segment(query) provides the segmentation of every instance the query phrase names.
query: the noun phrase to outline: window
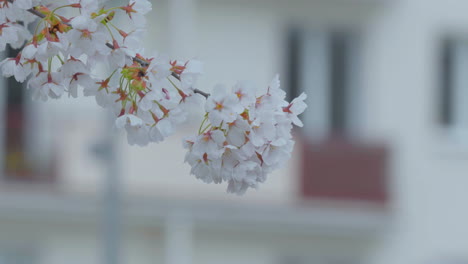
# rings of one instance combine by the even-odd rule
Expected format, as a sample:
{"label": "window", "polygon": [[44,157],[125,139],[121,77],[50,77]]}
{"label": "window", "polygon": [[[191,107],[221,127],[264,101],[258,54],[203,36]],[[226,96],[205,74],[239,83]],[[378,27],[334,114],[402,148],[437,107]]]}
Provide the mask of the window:
{"label": "window", "polygon": [[315,139],[325,139],[331,136],[352,136],[358,132],[359,124],[359,105],[360,94],[359,85],[360,51],[359,34],[352,31],[310,31],[295,29],[290,32],[288,40],[289,79],[290,95],[296,96],[303,91],[308,94],[308,109],[304,115],[305,131]]}
{"label": "window", "polygon": [[[45,150],[32,151],[31,146],[28,141],[28,136],[31,132],[28,131],[27,105],[28,97],[22,84],[17,82],[13,77],[6,79],[2,78],[6,87],[6,97],[7,99],[5,109],[6,120],[5,123],[5,133],[4,172],[2,175],[6,181],[21,182],[50,182],[54,177],[50,162],[43,163]],[[18,51],[8,49],[6,53],[7,57],[16,57]],[[33,155],[33,152],[40,153],[39,155]]]}
{"label": "window", "polygon": [[349,201],[362,201],[383,204],[387,203],[387,182],[386,169],[388,152],[384,146],[372,144],[360,144],[360,131],[362,96],[360,86],[360,70],[361,66],[360,57],[360,35],[354,31],[311,31],[296,29],[289,35],[289,85],[292,89],[292,93],[296,95],[303,91],[308,95],[308,108],[303,116],[304,123],[302,149],[302,157],[301,178],[299,182],[300,198],[305,199],[311,199]]}
{"label": "window", "polygon": [[440,95],[439,122],[443,127],[448,129],[450,133],[457,137],[467,133],[468,129],[468,39],[460,39],[450,38],[443,41],[440,55],[441,91]]}

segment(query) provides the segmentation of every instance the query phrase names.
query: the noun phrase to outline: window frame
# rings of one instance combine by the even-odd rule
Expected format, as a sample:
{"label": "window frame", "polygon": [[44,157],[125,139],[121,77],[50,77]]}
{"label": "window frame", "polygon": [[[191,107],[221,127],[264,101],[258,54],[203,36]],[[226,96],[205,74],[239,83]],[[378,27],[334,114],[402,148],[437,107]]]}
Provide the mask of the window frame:
{"label": "window frame", "polygon": [[[335,137],[349,139],[359,138],[362,131],[363,109],[362,101],[364,100],[361,88],[362,72],[362,34],[360,30],[355,28],[338,30],[326,28],[319,29],[313,28],[292,27],[288,32],[288,69],[287,74],[289,78],[290,96],[296,96],[304,91],[308,96],[308,109],[303,115],[305,135],[311,140],[321,142]],[[336,74],[341,75],[341,81],[336,78]],[[339,108],[334,103],[341,102]]]}

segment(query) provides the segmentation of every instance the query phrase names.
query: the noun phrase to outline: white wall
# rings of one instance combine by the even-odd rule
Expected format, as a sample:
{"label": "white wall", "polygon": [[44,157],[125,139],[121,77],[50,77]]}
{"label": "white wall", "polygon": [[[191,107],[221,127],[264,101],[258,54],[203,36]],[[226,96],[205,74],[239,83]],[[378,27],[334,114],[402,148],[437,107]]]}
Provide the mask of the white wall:
{"label": "white wall", "polygon": [[373,263],[426,263],[435,259],[453,257],[468,258],[467,228],[468,212],[465,207],[468,195],[463,186],[468,185],[466,151],[459,143],[443,136],[437,124],[438,111],[438,46],[447,34],[457,32],[463,35],[468,34],[468,16],[462,11],[468,7],[467,1],[431,1],[407,0],[405,1],[393,1],[368,27],[368,47],[366,55],[366,70],[368,75],[365,86],[367,98],[367,132],[372,138],[389,142],[392,147],[392,169],[391,192],[395,217],[394,231],[382,243],[382,252],[377,253]]}

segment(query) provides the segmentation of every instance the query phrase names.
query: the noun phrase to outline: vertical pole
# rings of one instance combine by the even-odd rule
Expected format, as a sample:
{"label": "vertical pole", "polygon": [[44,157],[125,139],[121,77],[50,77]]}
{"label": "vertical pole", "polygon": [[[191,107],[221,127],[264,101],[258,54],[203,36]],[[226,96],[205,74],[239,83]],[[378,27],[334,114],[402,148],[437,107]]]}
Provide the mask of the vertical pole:
{"label": "vertical pole", "polygon": [[[0,86],[0,141],[0,177],[4,178],[5,174],[5,169],[6,137],[6,131],[7,113],[6,109],[7,105],[7,79],[3,77]],[[0,58],[4,58],[5,57],[5,53],[3,52],[1,53],[0,54]]]}
{"label": "vertical pole", "polygon": [[121,188],[120,181],[120,177],[117,158],[118,158],[116,146],[117,136],[115,131],[113,131],[113,117],[108,117],[111,121],[108,126],[109,133],[107,133],[108,155],[107,163],[108,167],[108,172],[106,178],[105,190],[104,194],[105,202],[104,228],[105,236],[105,254],[106,260],[105,264],[120,264],[121,236],[121,199],[120,194]]}
{"label": "vertical pole", "polygon": [[183,213],[184,212],[176,211],[170,213],[166,220],[165,227],[165,256],[166,264],[191,264],[193,255],[193,228],[192,221],[188,215]]}
{"label": "vertical pole", "polygon": [[110,121],[106,125],[107,129],[102,142],[94,147],[94,151],[102,160],[107,167],[107,171],[103,183],[102,209],[101,225],[103,248],[103,264],[118,264],[122,261],[120,260],[121,246],[121,235],[122,225],[121,221],[122,217],[121,208],[121,187],[118,157],[116,145],[117,137],[116,133],[113,129],[113,122],[115,118],[110,115],[106,118]]}
{"label": "vertical pole", "polygon": [[[105,239],[105,252],[106,264],[120,264],[121,234],[121,208],[120,185],[120,178],[118,173],[117,164],[115,156],[115,153],[111,153],[109,158],[108,165],[109,166],[106,178],[104,197],[105,202],[103,227]],[[112,148],[110,152],[114,152]]]}

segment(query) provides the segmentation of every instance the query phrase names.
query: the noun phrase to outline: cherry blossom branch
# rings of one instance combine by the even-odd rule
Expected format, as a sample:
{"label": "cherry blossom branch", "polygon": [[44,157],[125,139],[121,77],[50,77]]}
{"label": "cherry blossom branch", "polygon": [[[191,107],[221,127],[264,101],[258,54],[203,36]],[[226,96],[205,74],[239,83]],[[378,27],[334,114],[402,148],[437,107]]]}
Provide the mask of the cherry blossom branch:
{"label": "cherry blossom branch", "polygon": [[[33,8],[31,8],[27,10],[28,12],[41,18],[45,18],[46,16],[42,13],[38,11]],[[148,66],[148,62],[145,61],[139,58],[135,57],[132,59],[137,62],[141,65],[144,66]],[[108,43],[105,45],[111,49],[115,49],[115,48],[112,44]],[[8,2],[12,3],[15,1],[13,0],[8,0]],[[72,26],[68,23],[64,22],[65,25]]]}
{"label": "cherry blossom branch", "polygon": [[[45,15],[38,11],[33,8],[27,10],[28,12],[41,18],[45,18]],[[132,59],[137,62],[144,67],[149,65],[149,63],[148,62],[137,57],[133,57]],[[207,98],[211,95],[210,94],[198,89],[193,89],[194,93],[197,93]],[[178,80],[180,81],[181,79],[179,75],[173,72],[172,71],[172,76]],[[106,46],[113,50],[115,49],[114,45],[110,44],[111,43],[106,43]],[[15,1],[13,0],[8,0],[8,2],[12,3]],[[71,26],[70,24],[66,23],[65,22],[66,25]]]}
{"label": "cherry blossom branch", "polygon": [[[228,183],[228,192],[242,194],[249,188],[255,188],[264,181],[270,172],[281,167],[290,156],[294,143],[291,132],[293,125],[303,126],[298,116],[308,107],[304,101],[307,97],[304,93],[290,102],[285,101],[285,92],[281,90],[278,75],[272,80],[266,93],[257,96],[255,88],[244,82],[239,82],[229,90],[215,88],[211,95],[195,88],[196,80],[201,73],[201,62],[193,60],[183,64],[167,59],[154,59],[128,53],[127,48],[132,52],[131,45],[126,45],[125,38],[129,35],[111,23],[117,8],[125,11],[133,21],[145,21],[144,15],[151,10],[151,0],[130,0],[128,5],[104,9],[104,3],[111,0],[67,0],[72,4],[57,6],[52,11],[44,5],[33,6],[31,0],[0,0],[13,5],[0,5],[2,15],[0,29],[4,29],[0,51],[4,51],[7,43],[14,48],[20,48],[29,38],[27,23],[30,19],[23,19],[25,9],[42,20],[37,23],[32,42],[27,43],[19,55],[14,58],[7,58],[0,63],[0,69],[4,77],[14,77],[19,82],[28,81],[34,99],[60,98],[65,92],[76,99],[79,87],[83,87],[83,96],[94,96],[98,105],[111,110],[121,109],[115,113],[115,127],[126,130],[129,145],[147,146],[150,142],[160,142],[175,133],[177,127],[186,121],[187,110],[184,105],[200,98],[192,94],[197,93],[208,99],[203,105],[205,115],[197,133],[184,139],[184,147],[188,150],[184,161],[191,166],[190,174],[205,182]],[[110,76],[104,80],[89,75],[103,63],[113,68]],[[69,18],[55,14],[56,10],[67,7],[79,9],[81,15]],[[119,32],[124,39],[122,50],[109,25]],[[141,33],[130,37],[130,43],[141,44]],[[63,64],[58,67],[51,67],[56,58]],[[170,91],[165,88],[167,80],[175,87]],[[188,95],[179,86],[191,89]],[[88,63],[76,58],[83,55]],[[134,25],[136,31],[142,25]],[[59,33],[67,33],[64,39]],[[119,77],[119,84],[113,82]],[[98,27],[101,22],[105,27]]]}

